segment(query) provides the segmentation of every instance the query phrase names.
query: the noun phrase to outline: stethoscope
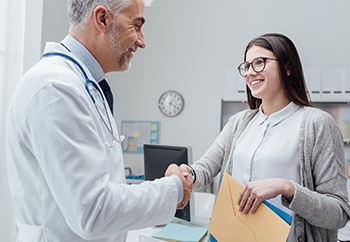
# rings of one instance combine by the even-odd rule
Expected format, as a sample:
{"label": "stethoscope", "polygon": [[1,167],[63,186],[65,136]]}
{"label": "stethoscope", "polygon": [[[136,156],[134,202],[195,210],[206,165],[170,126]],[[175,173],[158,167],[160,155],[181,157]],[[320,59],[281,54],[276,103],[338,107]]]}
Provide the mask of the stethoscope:
{"label": "stethoscope", "polygon": [[[104,144],[108,147],[111,148],[115,146],[115,140],[119,143],[124,142],[122,141],[126,138],[122,135],[118,139],[114,134],[114,132],[110,117],[108,113],[106,103],[103,95],[97,83],[93,81],[88,78],[87,74],[79,62],[72,57],[66,54],[59,52],[49,52],[44,54],[43,53],[42,57],[56,56],[60,56],[67,59],[71,61],[79,68],[85,79],[85,88],[97,111],[106,128],[112,136],[112,142],[111,144],[107,143]],[[108,124],[107,124],[96,104],[96,101],[93,95],[91,94],[89,86],[92,86],[98,93],[101,99],[102,104],[103,104],[106,115],[108,119]]]}

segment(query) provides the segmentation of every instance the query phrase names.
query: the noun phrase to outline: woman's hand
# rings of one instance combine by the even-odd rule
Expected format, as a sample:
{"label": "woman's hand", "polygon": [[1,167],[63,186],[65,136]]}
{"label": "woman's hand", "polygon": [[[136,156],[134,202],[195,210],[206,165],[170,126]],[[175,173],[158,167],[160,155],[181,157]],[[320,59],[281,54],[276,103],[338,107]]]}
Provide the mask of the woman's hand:
{"label": "woman's hand", "polygon": [[276,197],[280,194],[286,198],[290,201],[293,199],[294,193],[294,185],[290,181],[280,178],[271,178],[257,181],[249,182],[244,186],[242,191],[239,195],[238,202],[239,210],[245,214],[249,213],[247,212],[255,213],[261,203],[265,200]]}

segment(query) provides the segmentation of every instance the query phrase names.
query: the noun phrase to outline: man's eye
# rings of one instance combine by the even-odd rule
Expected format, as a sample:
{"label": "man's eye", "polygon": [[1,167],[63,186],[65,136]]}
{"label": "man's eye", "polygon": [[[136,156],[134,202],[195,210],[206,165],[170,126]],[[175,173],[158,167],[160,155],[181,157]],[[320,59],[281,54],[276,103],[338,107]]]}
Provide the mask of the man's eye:
{"label": "man's eye", "polygon": [[135,29],[136,31],[140,31],[142,27],[142,25],[135,24],[134,27],[135,25]]}

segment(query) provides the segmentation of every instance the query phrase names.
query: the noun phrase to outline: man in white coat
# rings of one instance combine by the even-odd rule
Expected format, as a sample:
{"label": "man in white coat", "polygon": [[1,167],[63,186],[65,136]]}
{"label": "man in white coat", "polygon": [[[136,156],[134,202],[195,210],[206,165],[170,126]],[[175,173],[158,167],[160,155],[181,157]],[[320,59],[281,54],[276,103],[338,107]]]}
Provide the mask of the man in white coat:
{"label": "man in white coat", "polygon": [[144,0],[68,0],[68,14],[70,22],[69,35],[59,43],[47,43],[42,59],[26,73],[17,88],[9,108],[7,123],[7,145],[9,181],[18,230],[17,241],[62,241],[66,242],[95,241],[107,242],[125,241],[127,231],[171,221],[177,208],[183,208],[188,202],[192,189],[193,179],[189,174],[181,172],[178,166],[172,164],[167,170],[164,178],[138,185],[126,185],[121,145],[113,117],[113,105],[106,104],[112,97],[97,85],[101,81],[108,85],[104,79],[106,72],[127,70],[136,48],[145,48],[145,38],[142,28],[145,21],[144,11],[145,5]]}

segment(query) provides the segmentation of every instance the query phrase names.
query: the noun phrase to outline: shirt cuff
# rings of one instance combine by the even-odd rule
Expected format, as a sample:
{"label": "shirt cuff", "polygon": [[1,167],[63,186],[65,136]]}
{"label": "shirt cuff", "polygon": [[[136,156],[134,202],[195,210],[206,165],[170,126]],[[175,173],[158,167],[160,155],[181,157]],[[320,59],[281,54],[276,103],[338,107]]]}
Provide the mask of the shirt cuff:
{"label": "shirt cuff", "polygon": [[174,181],[175,180],[178,190],[178,203],[180,203],[182,201],[183,197],[183,188],[182,183],[179,177],[175,175],[170,176],[173,177]]}

